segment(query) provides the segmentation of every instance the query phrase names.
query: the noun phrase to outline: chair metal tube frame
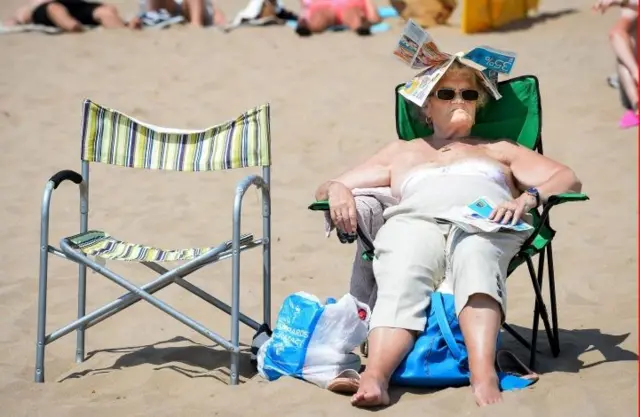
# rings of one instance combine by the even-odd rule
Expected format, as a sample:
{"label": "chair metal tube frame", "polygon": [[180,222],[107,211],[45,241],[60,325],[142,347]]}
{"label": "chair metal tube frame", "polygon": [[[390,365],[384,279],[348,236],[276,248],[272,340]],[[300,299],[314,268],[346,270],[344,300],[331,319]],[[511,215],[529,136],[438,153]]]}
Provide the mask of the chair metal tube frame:
{"label": "chair metal tube frame", "polygon": [[[238,183],[233,208],[233,235],[231,241],[224,242],[210,251],[171,270],[151,262],[143,262],[143,264],[161,274],[157,279],[140,287],[133,284],[89,258],[83,253],[72,248],[64,238],[61,242],[61,250],[49,245],[50,206],[53,191],[63,180],[71,180],[80,186],[80,232],[88,231],[89,191],[89,162],[82,161],[82,176],[72,171],[62,171],[53,176],[45,186],[42,203],[41,216],[40,256],[35,381],[44,382],[44,361],[46,345],[73,331],[77,330],[76,343],[76,362],[83,362],[85,354],[85,330],[143,299],[231,352],[230,375],[230,385],[237,385],[239,380],[239,325],[240,321],[256,330],[260,324],[239,311],[240,291],[240,253],[244,250],[263,245],[263,318],[265,323],[271,325],[271,294],[270,223],[271,205],[269,185],[270,181],[270,166],[263,167],[262,176],[252,175],[246,177]],[[48,263],[49,252],[77,263],[79,268],[78,281],[77,320],[47,335],[46,324]],[[231,316],[231,341],[227,340],[153,296],[151,294],[173,283],[178,284]],[[185,280],[185,276],[205,266],[229,257],[230,246],[232,262],[232,301],[230,306]],[[86,270],[87,266],[130,291],[119,298],[86,315]],[[262,191],[263,237],[254,241],[252,235],[241,235],[242,199],[252,184]]]}

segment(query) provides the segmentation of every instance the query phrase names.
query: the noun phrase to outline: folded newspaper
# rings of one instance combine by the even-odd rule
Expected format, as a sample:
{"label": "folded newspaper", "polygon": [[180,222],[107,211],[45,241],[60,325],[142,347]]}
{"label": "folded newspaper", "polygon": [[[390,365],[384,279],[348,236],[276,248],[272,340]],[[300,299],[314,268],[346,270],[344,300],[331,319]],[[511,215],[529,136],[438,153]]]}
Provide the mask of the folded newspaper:
{"label": "folded newspaper", "polygon": [[515,62],[515,53],[499,50],[486,46],[477,47],[467,52],[459,52],[455,54],[450,54],[440,51],[431,36],[420,26],[410,19],[407,22],[393,54],[411,68],[423,70],[398,90],[402,96],[419,106],[423,106],[431,91],[453,62],[457,61],[477,71],[480,76],[488,92],[497,100],[501,98],[497,88],[498,74],[509,74]]}
{"label": "folded newspaper", "polygon": [[496,206],[488,197],[481,197],[468,205],[455,207],[440,215],[436,216],[436,220],[445,221],[451,223],[468,233],[491,232],[495,232],[507,230],[520,231],[525,231],[534,229],[531,225],[520,219],[516,224],[509,223],[505,224],[499,223],[489,219],[489,216]]}

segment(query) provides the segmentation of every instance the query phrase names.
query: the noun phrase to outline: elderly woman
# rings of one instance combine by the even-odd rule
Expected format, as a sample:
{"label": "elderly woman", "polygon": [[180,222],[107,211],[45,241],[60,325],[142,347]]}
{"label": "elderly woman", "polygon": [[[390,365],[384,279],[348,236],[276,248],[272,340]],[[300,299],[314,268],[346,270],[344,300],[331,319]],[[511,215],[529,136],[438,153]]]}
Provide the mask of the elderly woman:
{"label": "elderly woman", "polygon": [[[366,162],[321,185],[316,192],[316,200],[328,199],[333,223],[344,232],[354,233],[357,225],[353,188],[390,187],[401,203],[385,211],[385,223],[376,235],[373,268],[378,288],[377,300],[370,321],[368,366],[360,377],[357,389],[350,402],[356,406],[376,406],[389,404],[388,385],[391,375],[413,346],[417,333],[424,330],[430,295],[443,278],[445,267],[452,280],[457,314],[469,355],[472,391],[479,406],[501,401],[497,375],[494,366],[497,336],[506,311],[505,282],[508,264],[530,232],[456,233],[450,242],[450,226],[435,221],[433,217],[454,206],[466,205],[480,196],[486,196],[498,205],[491,216],[495,222],[515,222],[552,195],[582,189],[572,169],[508,140],[488,141],[470,136],[477,109],[489,99],[475,71],[455,62],[433,90],[423,109],[425,120],[434,128],[433,136],[409,141],[394,141],[379,151]],[[445,248],[449,248],[451,256],[445,257]]]}

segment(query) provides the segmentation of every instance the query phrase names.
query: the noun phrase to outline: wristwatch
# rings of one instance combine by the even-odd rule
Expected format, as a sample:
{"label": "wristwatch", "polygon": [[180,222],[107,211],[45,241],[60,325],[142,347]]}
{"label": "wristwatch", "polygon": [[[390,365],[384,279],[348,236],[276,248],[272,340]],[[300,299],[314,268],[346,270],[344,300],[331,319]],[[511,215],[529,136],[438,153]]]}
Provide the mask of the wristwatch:
{"label": "wristwatch", "polygon": [[536,207],[539,207],[541,202],[541,200],[539,192],[537,188],[533,187],[529,188],[525,191],[527,194],[532,196],[535,197],[536,201]]}

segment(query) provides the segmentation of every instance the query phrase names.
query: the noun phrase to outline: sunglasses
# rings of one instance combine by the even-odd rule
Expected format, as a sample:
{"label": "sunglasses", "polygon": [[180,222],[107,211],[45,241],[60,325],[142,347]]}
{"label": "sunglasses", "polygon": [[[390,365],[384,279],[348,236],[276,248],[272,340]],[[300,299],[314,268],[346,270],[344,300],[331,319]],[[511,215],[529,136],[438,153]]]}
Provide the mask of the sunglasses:
{"label": "sunglasses", "polygon": [[[442,88],[435,91],[434,96],[441,100],[450,101],[456,97],[458,93],[456,90],[449,88]],[[460,97],[466,101],[477,101],[479,97],[479,93],[477,90],[469,89],[459,90]]]}

